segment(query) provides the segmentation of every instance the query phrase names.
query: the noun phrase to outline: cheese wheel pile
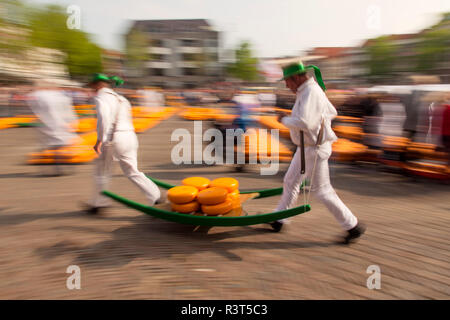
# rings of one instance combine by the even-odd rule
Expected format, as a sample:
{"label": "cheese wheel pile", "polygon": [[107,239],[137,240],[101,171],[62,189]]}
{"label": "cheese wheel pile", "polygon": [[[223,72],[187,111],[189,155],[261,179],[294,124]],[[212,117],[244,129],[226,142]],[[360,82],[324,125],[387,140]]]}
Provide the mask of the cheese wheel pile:
{"label": "cheese wheel pile", "polygon": [[241,207],[240,197],[238,188],[239,184],[236,179],[227,177],[215,179],[211,181],[203,177],[190,177],[182,180],[182,185],[171,188],[168,192],[168,198],[171,204],[171,209],[176,212],[183,213],[193,213],[201,211],[203,214],[215,216],[226,214],[232,210]]}

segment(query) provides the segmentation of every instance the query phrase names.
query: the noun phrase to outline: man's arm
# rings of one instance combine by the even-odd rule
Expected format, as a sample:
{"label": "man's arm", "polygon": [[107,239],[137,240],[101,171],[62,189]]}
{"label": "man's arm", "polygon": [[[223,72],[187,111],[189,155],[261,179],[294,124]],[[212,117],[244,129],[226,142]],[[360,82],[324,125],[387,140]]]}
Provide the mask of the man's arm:
{"label": "man's arm", "polygon": [[291,116],[283,117],[281,121],[284,125],[290,129],[296,130],[309,131],[314,124],[317,112],[316,111],[317,107],[314,102],[315,100],[312,96],[311,92],[307,93],[308,94],[303,94],[299,97],[297,97],[296,102],[292,110]]}
{"label": "man's arm", "polygon": [[78,118],[74,110],[72,98],[67,95],[63,94],[64,108],[62,108],[62,109],[64,121],[68,130],[70,131],[74,131],[74,129],[76,128],[72,127],[77,125]]}
{"label": "man's arm", "polygon": [[107,134],[109,127],[109,119],[107,110],[107,106],[100,99],[96,98],[95,100],[96,104],[97,118],[97,139],[96,143],[94,147],[94,149],[99,155],[101,152],[101,146],[107,139]]}

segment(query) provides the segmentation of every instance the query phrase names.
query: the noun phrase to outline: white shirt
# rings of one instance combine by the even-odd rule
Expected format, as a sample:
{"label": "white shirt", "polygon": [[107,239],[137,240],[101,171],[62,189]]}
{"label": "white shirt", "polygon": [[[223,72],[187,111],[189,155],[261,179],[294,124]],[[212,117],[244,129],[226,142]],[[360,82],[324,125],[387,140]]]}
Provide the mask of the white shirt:
{"label": "white shirt", "polygon": [[267,106],[275,106],[276,104],[276,95],[273,93],[259,93],[258,95],[258,99],[260,100],[262,105]]}
{"label": "white shirt", "polygon": [[144,90],[139,90],[138,93],[141,97],[141,102],[144,106],[149,107],[159,108],[164,106],[165,104],[165,100],[164,95],[160,92],[154,90],[150,90],[146,89]]}
{"label": "white shirt", "polygon": [[114,132],[121,131],[134,131],[134,127],[132,121],[131,106],[127,99],[126,99],[109,88],[103,88],[98,91],[95,99],[97,114],[97,140],[103,142],[107,141],[109,136],[111,135],[115,124],[115,128]]}
{"label": "white shirt", "polygon": [[300,145],[300,130],[304,131],[305,145],[316,145],[322,122],[323,120],[324,128],[322,141],[319,142],[319,150],[324,151],[323,156],[327,156],[331,151],[331,144],[338,139],[331,127],[331,120],[337,116],[337,111],[328,99],[321,87],[315,82],[314,78],[310,78],[301,85],[297,90],[296,99],[291,115],[283,118],[282,123],[290,129],[290,136],[294,144]]}
{"label": "white shirt", "polygon": [[46,90],[38,90],[30,94],[30,98],[29,105],[31,109],[41,121],[43,125],[40,129],[45,138],[44,143],[49,146],[66,145],[72,142],[77,136],[75,133],[71,132],[71,125],[78,119],[73,109],[71,98],[66,95],[62,92],[58,90]]}
{"label": "white shirt", "polygon": [[238,106],[240,108],[245,112],[250,112],[252,107],[253,108],[257,108],[261,106],[261,104],[256,95],[252,94],[239,94],[235,96],[234,95],[233,100]]}

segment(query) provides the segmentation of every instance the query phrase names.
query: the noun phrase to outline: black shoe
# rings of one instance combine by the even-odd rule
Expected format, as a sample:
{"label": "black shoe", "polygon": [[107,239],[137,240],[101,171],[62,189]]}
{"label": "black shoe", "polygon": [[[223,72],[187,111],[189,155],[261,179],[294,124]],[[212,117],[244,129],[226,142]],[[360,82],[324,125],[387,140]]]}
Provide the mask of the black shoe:
{"label": "black shoe", "polygon": [[274,232],[280,232],[283,226],[283,223],[279,221],[276,221],[269,223],[271,226]]}
{"label": "black shoe", "polygon": [[97,207],[89,207],[91,208],[87,208],[85,211],[86,213],[91,215],[95,215],[99,213],[101,208]]}
{"label": "black shoe", "polygon": [[90,215],[95,215],[109,207],[102,206],[104,207],[95,207],[85,203],[81,205],[84,207],[84,212]]}
{"label": "black shoe", "polygon": [[366,230],[366,226],[364,224],[360,223],[358,223],[355,227],[347,231],[348,233],[348,234],[344,239],[344,244],[348,244],[352,242],[360,237],[364,234]]}

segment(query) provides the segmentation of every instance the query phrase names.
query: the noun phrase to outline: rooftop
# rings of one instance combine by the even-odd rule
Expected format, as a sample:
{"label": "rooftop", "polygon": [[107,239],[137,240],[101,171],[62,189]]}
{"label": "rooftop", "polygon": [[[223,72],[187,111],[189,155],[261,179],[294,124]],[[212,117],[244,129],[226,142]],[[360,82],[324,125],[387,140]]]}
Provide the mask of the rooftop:
{"label": "rooftop", "polygon": [[[391,34],[393,35],[389,35],[383,36],[386,40],[391,41],[396,41],[411,40],[417,38],[417,34]],[[362,47],[373,45],[373,43],[378,39],[376,38],[372,39],[369,39],[363,43]]]}
{"label": "rooftop", "polygon": [[215,31],[206,19],[175,19],[173,20],[138,20],[133,23],[133,28],[137,28],[143,31],[150,32],[159,33],[182,32]]}
{"label": "rooftop", "polygon": [[352,47],[317,47],[311,50],[310,49],[309,55],[318,56],[323,56],[331,58],[334,57],[342,56],[348,54],[351,50],[355,49]]}

